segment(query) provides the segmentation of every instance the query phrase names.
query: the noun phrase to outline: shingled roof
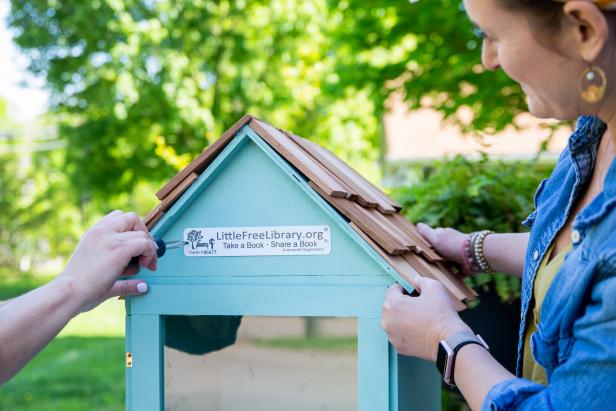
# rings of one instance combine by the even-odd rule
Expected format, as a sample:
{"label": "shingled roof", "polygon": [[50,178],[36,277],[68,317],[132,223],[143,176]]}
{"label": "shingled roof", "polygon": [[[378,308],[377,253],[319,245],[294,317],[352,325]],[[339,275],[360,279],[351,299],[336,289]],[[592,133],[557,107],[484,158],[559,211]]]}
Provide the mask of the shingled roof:
{"label": "shingled roof", "polygon": [[[245,126],[249,127],[266,142],[282,157],[302,173],[309,180],[309,184],[319,195],[348,220],[350,225],[405,279],[413,278],[417,274],[438,280],[444,285],[457,302],[467,303],[477,295],[446,267],[443,260],[417,231],[416,227],[401,214],[402,207],[328,150],[307,139],[277,128],[250,115],[245,115],[216,141],[205,149],[200,155],[159,190],[156,195],[161,202],[143,219],[150,230],[213,161],[240,130]],[[463,308],[464,304],[459,304],[459,309]]]}

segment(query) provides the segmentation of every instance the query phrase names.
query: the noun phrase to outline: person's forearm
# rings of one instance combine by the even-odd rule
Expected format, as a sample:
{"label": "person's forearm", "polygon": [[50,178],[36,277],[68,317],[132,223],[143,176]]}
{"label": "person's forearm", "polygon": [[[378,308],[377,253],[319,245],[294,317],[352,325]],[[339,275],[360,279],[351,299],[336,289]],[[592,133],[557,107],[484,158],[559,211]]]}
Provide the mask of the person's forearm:
{"label": "person's forearm", "polygon": [[16,373],[54,338],[73,316],[79,312],[83,303],[77,296],[75,289],[75,283],[70,279],[60,277],[47,284],[26,294],[0,305],[0,369],[0,384],[4,383]]}
{"label": "person's forearm", "polygon": [[529,238],[529,233],[506,233],[502,234],[493,234],[489,235],[485,238],[483,251],[486,259],[492,268],[496,271],[519,277],[521,277],[524,265],[524,260]]}
{"label": "person's forearm", "polygon": [[470,344],[461,348],[457,355],[454,373],[454,379],[456,384],[472,410],[480,410],[486,396],[491,388],[501,382],[515,377],[492,357],[487,350],[480,346],[475,344]]}

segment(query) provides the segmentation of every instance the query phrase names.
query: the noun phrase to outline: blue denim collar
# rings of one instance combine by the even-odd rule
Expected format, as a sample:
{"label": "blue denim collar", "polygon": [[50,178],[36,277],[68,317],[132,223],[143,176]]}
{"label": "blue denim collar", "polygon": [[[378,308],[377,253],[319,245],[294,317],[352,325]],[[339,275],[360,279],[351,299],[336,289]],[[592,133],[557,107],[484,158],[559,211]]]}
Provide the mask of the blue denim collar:
{"label": "blue denim collar", "polygon": [[599,143],[607,126],[599,118],[592,116],[584,116],[579,119],[575,130],[569,140],[569,151],[572,158],[575,169],[577,180],[577,186],[580,187],[591,177],[596,158]]}
{"label": "blue denim collar", "polygon": [[[606,124],[596,117],[581,117],[577,127],[569,142],[569,148],[578,179],[578,183],[583,183],[592,175],[592,171],[594,166],[600,141],[607,127]],[[604,215],[616,206],[616,161],[612,161],[604,179],[603,191],[586,207],[581,211],[573,225],[580,230],[586,230],[602,219]]]}

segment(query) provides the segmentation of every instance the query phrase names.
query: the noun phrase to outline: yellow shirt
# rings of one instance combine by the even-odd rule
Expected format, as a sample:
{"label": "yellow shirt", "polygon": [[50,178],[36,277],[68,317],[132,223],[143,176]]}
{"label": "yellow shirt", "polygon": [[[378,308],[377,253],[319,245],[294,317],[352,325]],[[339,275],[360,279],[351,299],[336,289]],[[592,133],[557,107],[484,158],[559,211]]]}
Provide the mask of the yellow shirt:
{"label": "yellow shirt", "polygon": [[557,254],[552,260],[548,262],[549,257],[553,251],[554,242],[546,253],[541,263],[536,275],[533,286],[533,299],[531,303],[532,310],[529,311],[524,338],[523,363],[522,376],[535,382],[542,384],[547,385],[547,379],[545,371],[535,360],[532,355],[530,343],[531,336],[537,329],[537,324],[539,323],[541,307],[546,294],[553,280],[563,264],[565,257],[572,248],[571,244]]}

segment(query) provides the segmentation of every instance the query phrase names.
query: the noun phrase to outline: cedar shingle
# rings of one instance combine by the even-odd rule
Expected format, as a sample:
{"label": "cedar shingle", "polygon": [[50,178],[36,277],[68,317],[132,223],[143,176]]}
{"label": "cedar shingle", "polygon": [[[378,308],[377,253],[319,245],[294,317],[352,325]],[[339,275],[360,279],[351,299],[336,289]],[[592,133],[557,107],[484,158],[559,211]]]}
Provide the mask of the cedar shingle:
{"label": "cedar shingle", "polygon": [[381,225],[374,218],[375,214],[381,215],[378,211],[367,209],[350,200],[329,196],[316,184],[310,181],[309,185],[329,203],[351,221],[357,225],[389,253],[395,255],[400,255],[408,251],[408,247],[400,238],[395,231],[391,230],[391,227]]}
{"label": "cedar shingle", "polygon": [[[418,275],[441,281],[435,277],[433,271],[428,269],[424,266],[418,265],[420,269],[417,269],[407,262],[406,256],[396,256],[388,254],[354,223],[352,221],[349,225],[356,231],[397,271],[409,284],[413,284],[413,278]],[[448,292],[458,311],[461,311],[467,308],[465,303],[468,299],[464,298],[460,299],[452,290],[445,285]]]}
{"label": "cedar shingle", "polygon": [[431,273],[431,277],[442,283],[458,300],[463,301],[474,299],[474,292],[462,281],[457,278],[444,267],[438,267],[427,261],[412,253],[408,253],[403,256],[409,264],[419,271]]}
{"label": "cedar shingle", "polygon": [[393,214],[402,208],[400,205],[386,195],[362,176],[337,157],[330,151],[322,147],[311,141],[289,132],[285,133],[315,158],[325,167],[349,186],[358,194],[356,201],[361,205],[368,208],[377,208],[381,213],[388,214]]}
{"label": "cedar shingle", "polygon": [[432,247],[417,230],[416,226],[402,215],[398,213],[387,217],[391,222],[393,224],[397,227],[410,239],[412,243],[417,245],[418,252],[419,252],[432,262],[443,261],[442,257],[437,254]]}
{"label": "cedar shingle", "polygon": [[284,134],[277,129],[266,123],[253,119],[250,123],[250,127],[284,158],[292,164],[311,180],[326,192],[329,196],[345,198],[354,194],[352,190],[326,170],[315,160]]}

